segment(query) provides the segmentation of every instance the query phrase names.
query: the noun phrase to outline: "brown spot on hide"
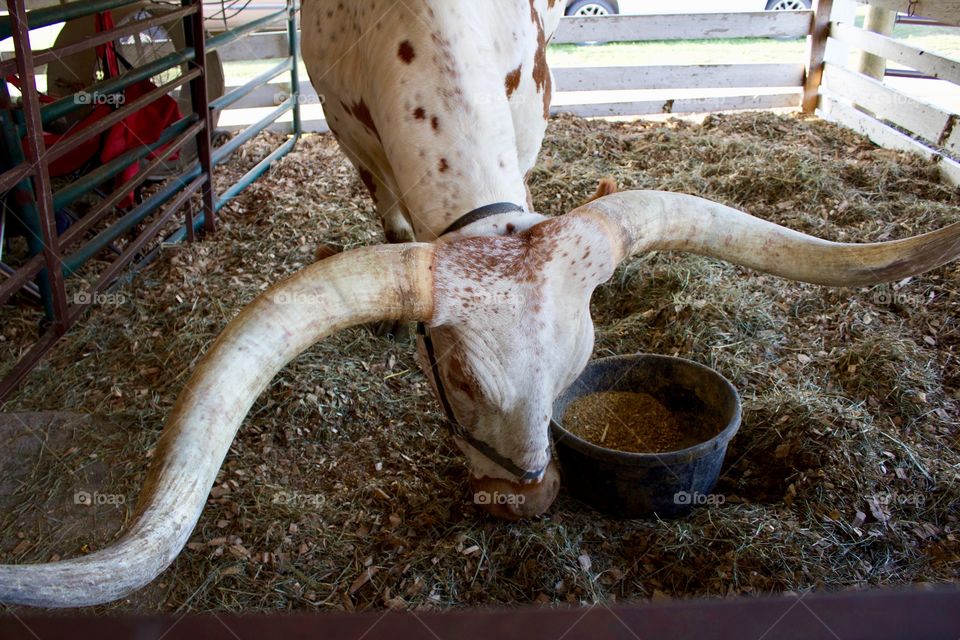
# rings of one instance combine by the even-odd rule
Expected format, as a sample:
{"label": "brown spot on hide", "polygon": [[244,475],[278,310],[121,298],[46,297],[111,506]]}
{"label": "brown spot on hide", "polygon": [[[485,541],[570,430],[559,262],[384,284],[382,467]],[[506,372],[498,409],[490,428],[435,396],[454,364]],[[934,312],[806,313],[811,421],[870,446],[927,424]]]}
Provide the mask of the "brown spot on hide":
{"label": "brown spot on hide", "polygon": [[[447,370],[449,383],[467,396],[472,400],[476,399],[478,386],[476,382],[464,366],[462,357],[459,352],[455,350],[449,357]],[[466,302],[463,306],[467,307]]]}
{"label": "brown spot on hide", "polygon": [[379,140],[381,140],[380,135],[368,106],[362,98],[351,107],[345,103],[341,102],[341,106],[350,114],[365,126],[365,128],[375,136]]}
{"label": "brown spot on hide", "polygon": [[536,9],[534,0],[530,0],[531,18],[537,29],[537,49],[534,60],[533,77],[538,92],[542,92],[543,96],[544,116],[546,120],[549,116],[549,109],[551,97],[551,80],[546,58],[547,45],[543,21]]}
{"label": "brown spot on hide", "polygon": [[426,120],[426,115],[425,111],[423,107],[418,107],[413,114],[416,120]]}
{"label": "brown spot on hide", "polygon": [[398,55],[401,60],[407,64],[411,64],[416,55],[413,47],[409,40],[404,40],[399,46],[398,51]]}
{"label": "brown spot on hide", "polygon": [[510,236],[473,237],[438,248],[438,263],[444,266],[438,273],[450,274],[480,283],[505,279],[520,283],[528,283],[536,285],[542,281],[545,271],[544,266],[552,260],[559,241],[558,235],[563,219],[558,218],[541,223],[522,233]]}
{"label": "brown spot on hide", "polygon": [[441,173],[445,173],[449,168],[449,164],[446,158],[441,158],[440,161],[439,166],[439,170]]}
{"label": "brown spot on hide", "polygon": [[506,95],[509,99],[519,86],[521,78],[522,64],[506,75],[505,81]]}

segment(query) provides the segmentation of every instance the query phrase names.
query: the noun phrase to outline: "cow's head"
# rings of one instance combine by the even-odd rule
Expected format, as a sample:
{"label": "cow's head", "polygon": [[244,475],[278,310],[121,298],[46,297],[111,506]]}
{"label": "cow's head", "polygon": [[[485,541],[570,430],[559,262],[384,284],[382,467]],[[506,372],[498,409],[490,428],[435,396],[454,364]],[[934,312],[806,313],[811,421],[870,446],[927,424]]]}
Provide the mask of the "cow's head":
{"label": "cow's head", "polygon": [[475,501],[497,516],[512,519],[539,514],[551,504],[559,488],[559,475],[550,460],[548,429],[554,399],[571,384],[587,362],[593,347],[593,327],[588,307],[593,288],[610,277],[616,265],[609,239],[600,223],[586,216],[568,216],[552,219],[529,215],[509,222],[501,215],[445,237],[436,247],[434,263],[434,310],[428,335],[434,352],[431,358],[422,340],[419,346],[421,362],[438,396],[445,395],[457,423],[469,435],[454,438],[468,459]]}
{"label": "cow's head", "polygon": [[[592,349],[592,329],[588,308],[590,293],[625,257],[652,250],[678,250],[713,256],[787,278],[828,285],[863,285],[898,279],[933,268],[960,256],[960,223],[918,237],[870,245],[837,244],[803,235],[700,198],[660,192],[626,192],[601,199],[560,218],[519,225],[508,235],[472,237],[452,236],[439,243],[371,247],[347,252],[316,263],[261,295],[230,323],[204,357],[181,394],[162,435],[131,526],[117,543],[82,558],[41,565],[0,565],[0,602],[50,606],[74,606],[111,601],[149,582],[173,560],[192,532],[234,435],[257,396],[284,365],[324,336],[350,326],[382,320],[422,321],[430,325],[442,381],[458,419],[472,436],[493,446],[499,454],[522,468],[536,469],[548,463],[547,425],[553,399],[581,371]],[[507,518],[535,515],[549,507],[558,489],[555,472],[548,469],[538,481],[525,483],[464,444],[476,489],[526,497],[521,508],[492,510]]]}

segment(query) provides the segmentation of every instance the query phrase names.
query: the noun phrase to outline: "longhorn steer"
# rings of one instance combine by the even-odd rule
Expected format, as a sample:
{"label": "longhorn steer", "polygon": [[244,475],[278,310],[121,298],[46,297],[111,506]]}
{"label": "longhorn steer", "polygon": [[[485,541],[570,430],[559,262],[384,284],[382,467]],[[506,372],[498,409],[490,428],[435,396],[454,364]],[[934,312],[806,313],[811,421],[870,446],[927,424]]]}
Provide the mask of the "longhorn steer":
{"label": "longhorn steer", "polygon": [[[557,492],[557,474],[549,462],[548,423],[553,398],[585,367],[594,342],[589,297],[624,258],[654,250],[677,250],[712,256],[791,279],[836,286],[856,286],[900,279],[938,266],[960,255],[960,224],[901,241],[862,245],[832,243],[798,233],[696,197],[662,192],[630,192],[606,196],[562,217],[547,219],[525,208],[524,174],[532,165],[544,132],[550,87],[544,49],[563,9],[555,0],[456,2],[448,0],[308,0],[303,6],[304,56],[317,91],[326,97],[331,126],[377,202],[389,240],[406,243],[353,250],[317,263],[269,289],[229,323],[187,382],[163,432],[131,526],[117,543],[88,556],[50,564],[0,567],[0,601],[43,606],[89,605],[119,598],[152,580],[175,558],[193,530],[229,445],[256,397],[284,365],[320,339],[349,326],[381,320],[421,321],[429,326],[439,382],[462,434],[456,440],[466,455],[475,487],[526,499],[489,507],[496,515],[513,518],[536,515],[549,507]],[[443,230],[477,208],[454,233]]]}

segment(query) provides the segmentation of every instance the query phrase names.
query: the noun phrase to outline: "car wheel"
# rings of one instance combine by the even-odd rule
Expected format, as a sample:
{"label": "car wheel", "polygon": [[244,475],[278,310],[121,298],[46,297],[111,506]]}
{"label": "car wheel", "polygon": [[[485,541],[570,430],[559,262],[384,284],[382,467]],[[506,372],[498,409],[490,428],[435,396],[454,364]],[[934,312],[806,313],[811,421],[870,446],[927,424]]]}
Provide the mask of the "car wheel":
{"label": "car wheel", "polygon": [[812,6],[811,0],[768,0],[765,9],[769,11],[800,10],[809,10]]}
{"label": "car wheel", "polygon": [[614,0],[574,0],[569,2],[566,10],[565,15],[569,16],[586,17],[610,15],[617,15],[619,12],[618,2]]}

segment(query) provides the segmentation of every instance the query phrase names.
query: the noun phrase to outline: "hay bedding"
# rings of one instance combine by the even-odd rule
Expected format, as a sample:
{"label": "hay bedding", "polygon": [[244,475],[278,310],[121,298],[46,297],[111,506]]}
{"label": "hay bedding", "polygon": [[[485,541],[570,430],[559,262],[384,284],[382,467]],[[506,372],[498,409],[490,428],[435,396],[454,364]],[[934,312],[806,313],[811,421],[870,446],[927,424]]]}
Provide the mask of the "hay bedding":
{"label": "hay bedding", "polygon": [[[410,344],[396,345],[357,327],[327,339],[286,368],[257,402],[234,444],[191,541],[170,569],[144,591],[97,611],[435,608],[511,604],[589,603],[648,598],[733,595],[956,580],[960,548],[958,541],[958,288],[957,263],[896,288],[837,290],[792,283],[696,256],[653,254],[627,262],[593,297],[597,355],[643,351],[683,355],[719,369],[743,391],[746,413],[717,490],[725,500],[677,521],[609,521],[563,495],[545,518],[515,525],[487,520],[468,501],[464,463],[453,451]],[[126,495],[125,517],[131,508],[164,418],[198,357],[228,320],[267,285],[306,265],[323,245],[343,249],[381,241],[382,233],[361,185],[329,136],[313,136],[234,203],[217,236],[197,245],[172,248],[122,292],[126,302],[90,313],[4,407],[5,411],[54,409],[111,415],[111,437],[80,436],[72,445],[27,462],[35,471],[5,499],[0,519],[0,562],[30,562],[77,555],[103,546],[110,540],[83,530],[58,536],[64,519],[93,517],[89,509],[43,510],[52,497],[75,490],[72,475],[94,456],[114,462],[108,492]],[[959,198],[924,160],[875,148],[858,136],[821,121],[763,114],[709,117],[702,125],[592,122],[569,117],[554,119],[531,183],[535,204],[545,214],[562,214],[591,194],[599,178],[612,174],[622,188],[661,188],[703,195],[803,231],[838,240],[875,240],[903,237],[957,221]],[[14,311],[3,309],[4,359],[10,361],[32,332]],[[275,141],[259,139],[230,166],[238,174],[270,150]]]}

